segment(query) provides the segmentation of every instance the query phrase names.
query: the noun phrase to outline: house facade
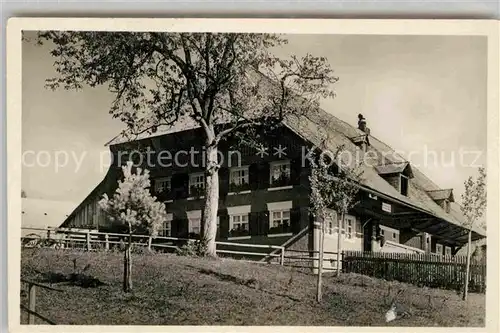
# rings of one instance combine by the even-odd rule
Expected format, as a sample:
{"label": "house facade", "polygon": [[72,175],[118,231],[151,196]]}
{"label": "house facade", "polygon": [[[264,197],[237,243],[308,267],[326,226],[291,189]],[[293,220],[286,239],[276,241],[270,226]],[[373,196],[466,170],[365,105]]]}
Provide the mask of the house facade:
{"label": "house facade", "polygon": [[[261,147],[238,146],[236,142],[224,141],[219,148],[221,167],[219,171],[220,191],[217,227],[217,240],[227,242],[282,245],[290,249],[309,252],[312,256],[319,247],[319,225],[311,213],[309,177],[311,171],[307,161],[307,154],[323,140],[333,150],[341,144],[354,155],[364,158],[362,178],[356,204],[340,227],[343,250],[376,251],[414,253],[435,253],[439,255],[454,255],[467,241],[467,231],[458,206],[454,201],[452,190],[440,188],[391,148],[371,135],[365,121],[358,129],[321,110],[309,118],[286,119],[281,127],[266,135]],[[104,231],[118,231],[100,210],[97,203],[104,193],[112,195],[121,176],[121,166],[130,158],[135,164],[150,171],[152,194],[165,203],[168,217],[159,235],[183,238],[194,237],[200,233],[203,207],[204,182],[202,136],[200,127],[152,135],[131,141],[115,139],[108,145],[114,161],[104,179],[72,213],[61,227],[94,228]],[[337,252],[338,220],[326,221],[325,252]],[[485,231],[475,226],[472,233],[473,240],[485,238]],[[334,260],[326,255],[326,262],[334,266]]]}

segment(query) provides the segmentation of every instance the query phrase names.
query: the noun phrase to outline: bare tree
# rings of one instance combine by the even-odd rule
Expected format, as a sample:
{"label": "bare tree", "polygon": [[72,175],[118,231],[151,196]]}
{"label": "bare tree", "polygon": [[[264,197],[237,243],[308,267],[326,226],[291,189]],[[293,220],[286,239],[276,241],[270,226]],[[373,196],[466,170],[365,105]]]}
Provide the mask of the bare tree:
{"label": "bare tree", "polygon": [[127,125],[126,135],[136,136],[142,133],[154,132],[161,126],[170,127],[187,118],[203,129],[203,147],[206,152],[204,164],[205,174],[205,203],[202,218],[202,238],[206,244],[206,255],[216,256],[215,247],[216,224],[219,190],[217,150],[221,141],[233,137],[248,144],[259,142],[259,136],[251,129],[255,126],[273,127],[280,123],[286,115],[304,113],[317,108],[320,98],[329,98],[335,96],[331,85],[337,81],[326,58],[307,55],[301,58],[292,55],[288,60],[272,55],[272,49],[288,42],[283,36],[268,34],[129,32],[61,32],[51,31],[39,33],[38,42],[50,40],[53,47],[51,53],[56,59],[54,65],[58,75],[46,81],[50,88],[80,89],[85,85],[92,87],[106,85],[115,97],[109,111],[113,117],[118,118]]}
{"label": "bare tree", "polygon": [[[324,237],[328,223],[335,218],[337,219],[338,235],[336,263],[337,275],[340,274],[341,232],[341,224],[344,225],[345,216],[354,205],[359,188],[362,172],[358,165],[353,167],[343,163],[341,157],[344,150],[344,146],[339,146],[333,154],[324,155],[323,153],[327,150],[326,145],[322,144],[319,155],[311,154],[309,160],[311,167],[311,174],[309,178],[311,187],[311,193],[310,197],[314,215],[320,224],[317,289],[317,301],[321,303],[322,297],[322,282],[324,251]],[[340,219],[336,216],[339,212],[341,216]]]}
{"label": "bare tree", "polygon": [[462,298],[466,301],[468,294],[468,288],[470,276],[471,246],[471,240],[473,226],[484,214],[486,207],[486,172],[484,168],[479,168],[479,176],[475,179],[469,177],[464,183],[465,190],[461,197],[461,210],[466,219],[466,223],[465,225],[468,229],[467,257],[466,264],[466,271]]}

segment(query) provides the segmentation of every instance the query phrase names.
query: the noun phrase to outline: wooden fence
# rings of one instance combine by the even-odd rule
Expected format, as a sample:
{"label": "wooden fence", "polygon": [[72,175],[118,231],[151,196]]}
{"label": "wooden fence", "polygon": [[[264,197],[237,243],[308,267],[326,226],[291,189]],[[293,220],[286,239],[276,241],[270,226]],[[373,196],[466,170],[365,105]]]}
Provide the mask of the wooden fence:
{"label": "wooden fence", "polygon": [[45,285],[32,281],[24,280],[26,279],[21,279],[21,283],[26,286],[26,290],[28,294],[28,306],[21,303],[20,306],[21,310],[27,312],[28,316],[28,325],[35,325],[35,316],[47,323],[51,325],[56,325],[55,322],[36,312],[36,303],[37,287],[52,291],[62,292],[62,290],[58,289]]}
{"label": "wooden fence", "polygon": [[[310,271],[310,270],[318,267],[319,259],[319,251],[304,251],[299,250],[287,249],[284,258],[284,265],[295,268]],[[325,251],[324,254],[323,269],[326,272],[336,271],[336,261],[337,253]]]}
{"label": "wooden fence", "polygon": [[[21,229],[31,233],[21,238],[21,243],[23,247],[50,247],[58,249],[81,249],[87,251],[106,251],[114,248],[118,248],[128,242],[129,234],[107,233],[95,231],[88,231],[60,229],[23,228]],[[274,245],[225,242],[216,242],[216,251],[219,255],[226,256],[236,256],[240,258],[249,259],[257,257],[270,257],[277,258],[281,266],[284,261],[285,247]],[[140,248],[162,252],[173,252],[180,249],[184,245],[195,240],[193,239],[170,237],[142,235],[133,234],[132,237],[132,243],[136,249]]]}
{"label": "wooden fence", "polygon": [[[389,281],[394,280],[422,286],[457,290],[463,287],[463,283],[465,275],[466,261],[466,256],[441,256],[434,254],[418,254],[345,251],[342,255],[342,271],[346,273],[356,273],[384,279]],[[472,259],[470,269],[469,290],[476,292],[485,292],[486,284],[486,259],[480,261]]]}

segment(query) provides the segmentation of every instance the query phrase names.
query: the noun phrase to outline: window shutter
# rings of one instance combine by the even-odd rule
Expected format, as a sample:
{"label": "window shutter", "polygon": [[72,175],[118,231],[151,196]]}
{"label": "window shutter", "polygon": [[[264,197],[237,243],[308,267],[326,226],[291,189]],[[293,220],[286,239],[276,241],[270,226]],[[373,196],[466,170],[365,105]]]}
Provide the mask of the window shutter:
{"label": "window shutter", "polygon": [[174,174],[171,179],[171,184],[172,190],[174,193],[174,199],[183,199],[188,197],[189,179],[189,175],[184,173],[180,174]]}
{"label": "window shutter", "polygon": [[301,228],[301,220],[300,222],[301,215],[300,208],[293,208],[290,213],[291,223],[291,229],[294,234],[300,232]]}
{"label": "window shutter", "polygon": [[177,219],[173,219],[172,221],[171,219],[171,236],[174,237],[178,237],[178,221]]}
{"label": "window shutter", "polygon": [[220,231],[220,237],[221,239],[225,239],[228,237],[229,233],[229,215],[227,214],[227,210],[223,210],[219,212]]}
{"label": "window shutter", "polygon": [[187,238],[188,236],[188,220],[186,219],[174,219],[172,222],[172,231],[175,225],[177,233],[177,237],[182,238]]}
{"label": "window shutter", "polygon": [[229,188],[229,169],[226,167],[222,167],[219,171],[219,193],[222,197],[223,196],[227,195]]}
{"label": "window shutter", "polygon": [[261,229],[260,227],[259,229],[259,224],[260,220],[259,216],[259,212],[250,212],[249,215],[249,227],[250,235],[255,236],[260,235],[262,234]]}
{"label": "window shutter", "polygon": [[265,162],[259,165],[259,174],[258,172],[259,178],[259,189],[266,189],[269,187],[270,171],[270,166],[269,162]]}
{"label": "window shutter", "polygon": [[270,220],[270,212],[266,211],[262,211],[264,212],[259,212],[259,218],[260,234],[263,235],[267,235],[269,231],[270,225],[269,218]]}
{"label": "window shutter", "polygon": [[290,180],[292,185],[298,185],[300,184],[301,164],[301,160],[299,159],[294,159],[290,161]]}
{"label": "window shutter", "polygon": [[249,177],[250,189],[253,191],[258,189],[259,187],[259,171],[258,164],[254,163],[249,166]]}

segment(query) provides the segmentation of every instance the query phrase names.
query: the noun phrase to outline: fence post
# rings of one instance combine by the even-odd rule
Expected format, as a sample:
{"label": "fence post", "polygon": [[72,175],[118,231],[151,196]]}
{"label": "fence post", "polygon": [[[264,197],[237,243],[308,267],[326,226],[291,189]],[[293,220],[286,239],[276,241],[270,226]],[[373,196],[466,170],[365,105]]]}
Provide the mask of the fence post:
{"label": "fence post", "polygon": [[341,254],[341,259],[340,261],[342,270],[341,268],[341,271],[343,273],[345,273],[346,269],[345,265],[344,264],[344,251],[342,251]]}
{"label": "fence post", "polygon": [[36,305],[36,286],[32,284],[28,285],[29,292],[29,296],[28,300],[29,306],[29,310],[33,312],[33,313],[28,313],[28,324],[33,325],[35,324],[35,318],[34,314]]}
{"label": "fence post", "polygon": [[282,246],[281,250],[280,265],[283,266],[284,264],[285,248],[283,247]]}
{"label": "fence post", "polygon": [[86,241],[87,247],[87,251],[90,251],[91,249],[91,242],[90,244],[91,239],[90,234],[90,230],[88,230],[86,234]]}
{"label": "fence post", "polygon": [[109,249],[109,236],[106,232],[105,237],[105,250],[108,251]]}
{"label": "fence post", "polygon": [[148,250],[151,251],[152,240],[152,236],[149,236],[148,241]]}

